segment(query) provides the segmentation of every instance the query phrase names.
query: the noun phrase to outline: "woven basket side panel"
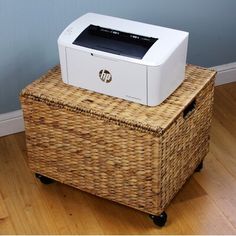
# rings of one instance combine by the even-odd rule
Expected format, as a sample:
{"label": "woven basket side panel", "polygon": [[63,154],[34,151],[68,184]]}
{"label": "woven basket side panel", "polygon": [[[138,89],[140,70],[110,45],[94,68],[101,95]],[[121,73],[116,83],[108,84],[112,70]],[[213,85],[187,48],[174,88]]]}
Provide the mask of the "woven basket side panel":
{"label": "woven basket side panel", "polygon": [[51,105],[25,97],[21,98],[24,113],[28,158],[28,164],[32,171],[39,173],[80,189],[91,193],[149,213],[157,212],[160,204],[160,177],[156,174],[160,172],[159,143],[159,139],[151,134],[145,133],[107,121],[82,113],[78,113]]}
{"label": "woven basket side panel", "polygon": [[164,134],[161,139],[161,145],[160,149],[162,161],[161,166],[161,208],[164,210],[175,195],[194,171],[197,166],[206,155],[209,149],[209,137],[212,115],[214,84],[213,79],[200,93],[196,98],[196,107],[185,119],[182,114],[168,130]]}

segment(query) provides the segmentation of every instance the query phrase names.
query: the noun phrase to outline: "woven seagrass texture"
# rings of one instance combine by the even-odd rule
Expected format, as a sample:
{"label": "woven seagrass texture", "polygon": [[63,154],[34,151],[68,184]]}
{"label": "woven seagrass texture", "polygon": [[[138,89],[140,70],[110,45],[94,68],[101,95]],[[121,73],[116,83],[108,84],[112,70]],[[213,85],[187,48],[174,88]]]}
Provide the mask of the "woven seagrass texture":
{"label": "woven seagrass texture", "polygon": [[[186,80],[164,103],[156,107],[149,107],[104,95],[77,88],[64,84],[61,80],[59,67],[56,67],[40,79],[28,86],[21,92],[21,100],[24,116],[28,156],[27,162],[32,171],[39,173],[93,194],[121,203],[148,213],[157,214],[162,212],[185,182],[191,175],[198,164],[205,156],[208,150],[209,130],[211,122],[215,72],[193,66],[186,66]],[[189,105],[195,104],[190,110]],[[188,115],[185,110],[189,109]]]}
{"label": "woven seagrass texture", "polygon": [[160,139],[160,147],[161,167],[160,169],[161,173],[160,177],[161,181],[161,204],[160,202],[161,209],[164,209],[193,172],[198,165],[204,158],[208,152],[210,127],[212,117],[214,82],[212,81],[195,97],[196,104],[195,109],[187,117],[179,116],[175,123],[169,127]]}

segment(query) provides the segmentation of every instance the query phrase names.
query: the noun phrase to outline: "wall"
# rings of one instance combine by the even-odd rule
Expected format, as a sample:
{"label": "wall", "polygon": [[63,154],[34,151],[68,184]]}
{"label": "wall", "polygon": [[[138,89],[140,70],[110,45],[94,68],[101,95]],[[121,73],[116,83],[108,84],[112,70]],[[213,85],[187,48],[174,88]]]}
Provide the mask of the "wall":
{"label": "wall", "polygon": [[72,21],[81,15],[88,12],[94,12],[126,18],[178,29],[190,32],[189,48],[188,55],[188,63],[196,64],[207,67],[236,61],[236,0],[118,0],[19,0],[0,0],[0,114],[21,108],[18,101],[18,94],[22,88],[59,62],[57,48],[57,39],[62,30]]}

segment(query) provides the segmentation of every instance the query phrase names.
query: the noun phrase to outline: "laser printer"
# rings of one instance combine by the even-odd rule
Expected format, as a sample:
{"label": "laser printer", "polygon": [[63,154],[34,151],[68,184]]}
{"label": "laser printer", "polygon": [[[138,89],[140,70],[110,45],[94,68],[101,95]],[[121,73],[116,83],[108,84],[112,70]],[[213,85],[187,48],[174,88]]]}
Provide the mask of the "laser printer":
{"label": "laser printer", "polygon": [[79,87],[100,93],[124,99],[149,106],[154,106],[158,105],[162,102],[181,84],[185,77],[185,69],[188,39],[188,32],[181,31],[149,24],[108,16],[92,13],[87,13],[74,21],[62,32],[58,39],[59,55],[63,82],[74,86]]}

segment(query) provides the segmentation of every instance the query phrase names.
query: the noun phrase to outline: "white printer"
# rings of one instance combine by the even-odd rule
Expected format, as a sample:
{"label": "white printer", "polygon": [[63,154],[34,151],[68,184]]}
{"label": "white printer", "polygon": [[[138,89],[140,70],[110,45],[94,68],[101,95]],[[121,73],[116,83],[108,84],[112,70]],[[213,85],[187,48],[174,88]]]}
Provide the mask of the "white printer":
{"label": "white printer", "polygon": [[184,79],[188,39],[188,33],[158,26],[107,16],[91,13],[87,13],[73,22],[63,31],[58,40],[59,54],[63,81],[68,84],[105,94],[150,106],[154,106],[159,104],[167,98],[181,83]]}

